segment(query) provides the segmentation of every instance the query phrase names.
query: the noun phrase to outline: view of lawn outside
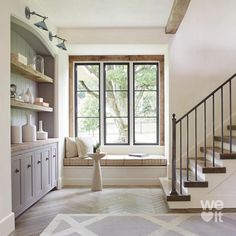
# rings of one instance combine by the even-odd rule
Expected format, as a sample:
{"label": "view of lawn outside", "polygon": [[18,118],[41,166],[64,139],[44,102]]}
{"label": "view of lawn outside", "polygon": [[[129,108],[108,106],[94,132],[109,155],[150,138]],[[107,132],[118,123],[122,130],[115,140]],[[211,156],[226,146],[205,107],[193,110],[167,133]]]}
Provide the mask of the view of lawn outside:
{"label": "view of lawn outside", "polygon": [[[105,144],[130,144],[130,132],[132,129],[134,144],[158,144],[158,133],[159,129],[158,114],[158,63],[133,63],[131,68],[130,63],[104,63],[103,65],[94,63],[95,64],[76,64],[76,95],[75,99],[76,103],[76,136],[93,136],[96,142],[100,142],[100,123],[103,122],[105,131],[103,139]],[[100,102],[100,95],[103,95],[104,106],[103,113],[104,120],[100,121],[101,117],[100,108],[102,104]],[[131,69],[133,70],[132,88],[131,90],[129,74]],[[100,88],[101,79],[104,79],[104,88]],[[100,70],[103,70],[104,78],[100,78]],[[133,126],[131,130],[130,123],[131,118]],[[130,117],[130,110],[132,110],[133,117]],[[132,108],[131,106],[132,99]]]}

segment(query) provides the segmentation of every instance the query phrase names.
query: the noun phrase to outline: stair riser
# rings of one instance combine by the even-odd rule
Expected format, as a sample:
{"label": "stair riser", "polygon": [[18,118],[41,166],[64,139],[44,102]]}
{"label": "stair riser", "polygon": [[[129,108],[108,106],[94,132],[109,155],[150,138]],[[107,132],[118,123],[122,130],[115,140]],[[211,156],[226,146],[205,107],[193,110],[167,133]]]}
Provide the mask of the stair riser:
{"label": "stair riser", "polygon": [[[230,147],[229,143],[225,143],[225,141],[223,145],[224,149],[229,150],[230,150]],[[216,146],[220,147],[221,146],[221,142],[216,141],[215,144]],[[235,152],[236,152],[236,145],[232,145],[232,151]]]}

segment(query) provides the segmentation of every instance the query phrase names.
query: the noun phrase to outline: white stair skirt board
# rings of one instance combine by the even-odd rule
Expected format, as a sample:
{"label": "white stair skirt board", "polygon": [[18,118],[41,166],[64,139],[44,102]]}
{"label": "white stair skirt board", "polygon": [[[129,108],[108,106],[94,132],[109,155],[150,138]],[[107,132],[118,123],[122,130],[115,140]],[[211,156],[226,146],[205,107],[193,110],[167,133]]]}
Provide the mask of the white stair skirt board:
{"label": "white stair skirt board", "polygon": [[[106,166],[102,166],[102,180],[104,186],[122,186],[120,185],[132,186],[149,185],[156,186],[160,185],[159,178],[162,177],[166,177],[167,173],[167,167],[165,166]],[[63,174],[64,172],[63,182],[64,186],[71,186],[75,185],[82,186],[90,186],[91,184],[93,172],[93,166],[65,166]]]}
{"label": "white stair skirt board", "polygon": [[14,213],[10,213],[10,214],[1,220],[0,221],[0,235],[8,235],[12,232],[14,231],[15,227],[15,218]]}
{"label": "white stair skirt board", "polygon": [[[224,203],[224,208],[236,208],[236,200],[235,202],[236,194],[236,190],[235,186],[236,180],[236,160],[220,160],[220,161],[226,169],[226,173],[203,174],[199,172],[199,176],[209,184],[208,188],[193,188],[183,187],[183,194],[191,194],[191,201],[167,201],[168,205],[170,209],[185,209],[198,208],[202,208],[201,204],[201,200],[205,201],[207,200],[211,201],[212,200],[220,200]],[[171,190],[171,179],[161,179],[162,187],[166,189],[167,192]],[[164,182],[168,181],[169,185],[167,191],[167,186]]]}

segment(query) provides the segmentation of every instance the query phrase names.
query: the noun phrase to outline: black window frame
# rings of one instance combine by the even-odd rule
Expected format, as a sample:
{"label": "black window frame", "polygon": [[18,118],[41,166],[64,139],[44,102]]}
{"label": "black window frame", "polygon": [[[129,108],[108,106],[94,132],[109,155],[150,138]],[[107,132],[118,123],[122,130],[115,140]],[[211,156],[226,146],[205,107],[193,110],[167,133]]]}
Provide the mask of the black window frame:
{"label": "black window frame", "polygon": [[[159,84],[159,71],[160,65],[159,67],[159,62],[134,62],[133,65],[133,115],[132,119],[133,125],[133,145],[143,145],[141,146],[148,145],[159,145],[160,140],[159,137],[159,124],[160,126],[159,117],[159,110],[160,112],[159,105],[159,91],[160,93]],[[135,114],[135,91],[142,91],[140,90],[135,90],[135,65],[155,65],[157,66],[156,79],[156,90],[144,90],[147,91],[151,91],[156,92],[156,116],[144,117],[136,117]],[[137,118],[155,118],[156,120],[156,142],[150,143],[137,143],[135,140],[135,119]]]}
{"label": "black window frame", "polygon": [[[75,137],[79,137],[77,136],[78,132],[78,128],[77,119],[80,118],[97,118],[99,121],[99,143],[101,146],[101,113],[100,109],[101,103],[101,67],[100,63],[82,63],[76,62],[74,65],[74,105],[75,109],[74,113],[75,131]],[[78,103],[77,98],[78,98],[77,95],[79,91],[77,87],[77,78],[78,80],[77,74],[77,66],[83,66],[90,65],[94,65],[98,66],[99,70],[98,86],[98,90],[90,90],[93,92],[98,92],[99,98],[99,111],[98,109],[99,116],[97,117],[78,117],[77,114],[78,111],[77,108]],[[88,93],[90,93],[87,91],[83,91]]]}
{"label": "black window frame", "polygon": [[[104,138],[103,136],[104,145],[110,146],[115,145],[117,146],[122,145],[129,146],[130,144],[130,63],[128,62],[106,62],[104,63],[103,64],[103,102],[104,100],[103,106],[104,104],[103,112],[104,118],[103,122],[104,126]],[[128,142],[126,143],[107,143],[107,134],[106,119],[110,117],[107,117],[106,114],[106,91],[107,93],[106,86],[106,65],[125,65],[127,66],[127,113],[128,129]],[[122,91],[122,90],[120,90],[118,91]],[[123,90],[124,92],[126,90]],[[123,117],[124,118],[122,115],[121,118]],[[110,118],[112,118],[111,116]]]}

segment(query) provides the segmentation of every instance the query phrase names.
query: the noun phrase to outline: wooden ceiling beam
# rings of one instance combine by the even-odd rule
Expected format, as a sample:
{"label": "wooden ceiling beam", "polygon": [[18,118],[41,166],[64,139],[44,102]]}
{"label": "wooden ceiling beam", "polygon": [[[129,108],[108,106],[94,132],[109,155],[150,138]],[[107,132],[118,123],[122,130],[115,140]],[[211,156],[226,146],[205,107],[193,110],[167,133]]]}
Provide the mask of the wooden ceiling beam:
{"label": "wooden ceiling beam", "polygon": [[173,4],[171,12],[166,26],[165,31],[168,34],[175,34],[177,31],[186,13],[188,7],[191,0],[175,0]]}

